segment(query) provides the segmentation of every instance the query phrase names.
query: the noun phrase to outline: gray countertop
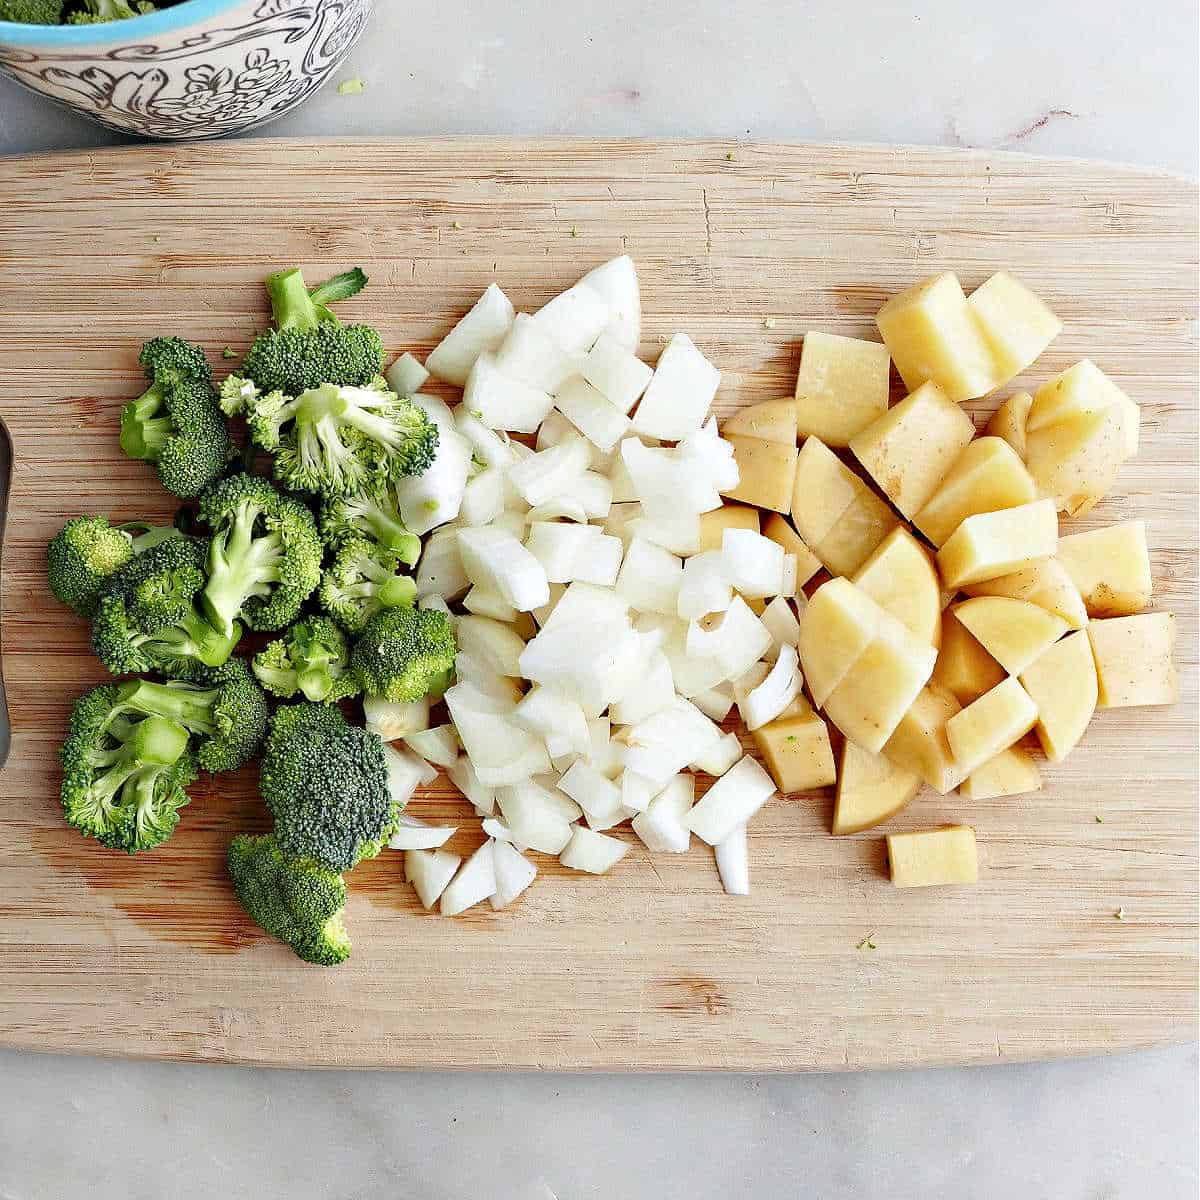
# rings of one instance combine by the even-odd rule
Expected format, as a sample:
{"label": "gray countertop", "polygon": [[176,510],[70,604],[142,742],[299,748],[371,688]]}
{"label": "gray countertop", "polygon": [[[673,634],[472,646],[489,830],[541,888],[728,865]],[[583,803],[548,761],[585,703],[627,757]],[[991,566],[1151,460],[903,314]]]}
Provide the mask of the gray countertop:
{"label": "gray countertop", "polygon": [[[901,1073],[764,1077],[620,1077],[307,1073],[61,1058],[0,1051],[0,1200],[189,1200],[214,1196],[337,1200],[640,1200],[651,1197],[859,1200],[880,1195],[978,1200],[1191,1200],[1197,1195],[1197,1050],[1192,1045],[1100,1060]],[[342,73],[367,81],[362,96],[326,92],[269,130],[272,135],[487,133],[736,137],[924,143],[1004,148],[1130,161],[1195,175],[1200,157],[1197,103],[1197,3],[1175,0],[1140,7],[1103,0],[1014,0],[992,11],[952,0],[717,4],[649,6],[624,0],[593,8],[529,0],[521,4],[380,3],[373,29]],[[114,137],[0,80],[0,153],[113,144]]]}

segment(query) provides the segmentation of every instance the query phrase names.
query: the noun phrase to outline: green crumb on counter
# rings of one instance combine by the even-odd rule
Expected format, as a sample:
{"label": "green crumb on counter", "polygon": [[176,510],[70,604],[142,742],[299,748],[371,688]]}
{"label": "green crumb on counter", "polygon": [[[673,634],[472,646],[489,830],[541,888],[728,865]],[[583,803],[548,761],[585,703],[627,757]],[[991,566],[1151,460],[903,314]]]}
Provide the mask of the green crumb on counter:
{"label": "green crumb on counter", "polygon": [[776,327],[776,320],[772,317],[768,317],[763,320],[763,327],[766,329],[771,330]]}
{"label": "green crumb on counter", "polygon": [[238,357],[237,352],[230,346],[226,346],[221,350],[222,358],[226,360],[232,360]]}
{"label": "green crumb on counter", "polygon": [[573,225],[570,230],[570,234],[571,238],[577,238],[579,235],[578,227]]}
{"label": "green crumb on counter", "polygon": [[865,949],[876,950],[877,946],[873,939],[875,935],[874,930],[867,935],[857,944],[855,948],[860,951]]}
{"label": "green crumb on counter", "polygon": [[1122,905],[1121,907],[1114,911],[1113,916],[1117,921],[1124,921],[1125,917],[1125,911]]}
{"label": "green crumb on counter", "polygon": [[337,89],[338,94],[344,96],[362,94],[365,90],[365,83],[363,79],[357,77],[340,82]]}
{"label": "green crumb on counter", "polygon": [[1099,824],[1104,824],[1104,817],[1098,814],[1095,817],[1095,822]]}
{"label": "green crumb on counter", "polygon": [[462,226],[458,220],[452,221],[452,228],[455,230],[461,230]]}
{"label": "green crumb on counter", "polygon": [[725,153],[725,161],[730,162],[734,162],[734,155],[732,151]]}

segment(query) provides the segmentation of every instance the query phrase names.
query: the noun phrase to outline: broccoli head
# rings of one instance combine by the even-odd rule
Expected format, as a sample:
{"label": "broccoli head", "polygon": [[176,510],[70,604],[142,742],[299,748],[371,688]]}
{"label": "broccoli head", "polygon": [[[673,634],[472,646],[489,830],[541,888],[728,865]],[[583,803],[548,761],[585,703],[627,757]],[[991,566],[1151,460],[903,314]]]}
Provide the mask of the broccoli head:
{"label": "broccoli head", "polygon": [[110,580],[98,604],[92,625],[92,649],[112,674],[139,674],[153,671],[178,679],[203,679],[210,668],[219,667],[228,660],[242,633],[237,624],[227,633],[214,627],[197,608],[196,601],[205,581],[206,541],[177,535],[161,541],[131,559]]}
{"label": "broccoli head", "polygon": [[272,835],[239,835],[230,843],[226,863],[238,899],[246,913],[265,932],[289,945],[303,961],[329,966],[341,963],[350,955],[351,943],[342,918],[348,892],[341,875],[308,859],[288,857]]}
{"label": "broccoli head", "polygon": [[319,584],[323,549],[311,511],[295,499],[281,495],[266,478],[247,474],[237,474],[217,482],[201,496],[200,515],[214,530],[207,563],[208,580],[201,597],[204,610],[215,627],[230,634],[239,614],[253,630],[281,629],[296,617],[304,601]]}
{"label": "broccoli head", "polygon": [[64,5],[64,0],[0,0],[0,21],[48,25],[56,25],[61,23]]}
{"label": "broccoli head", "polygon": [[104,23],[150,13],[157,11],[156,5],[149,0],[133,0],[132,4],[124,0],[83,0],[84,8],[71,12],[66,23],[76,25]]}
{"label": "broccoli head", "polygon": [[345,538],[355,536],[366,537],[408,566],[415,566],[422,552],[420,537],[407,529],[400,514],[398,503],[393,489],[385,485],[350,495],[328,498],[322,507],[321,516],[322,534],[328,546],[335,547]]}
{"label": "broccoli head", "polygon": [[117,705],[121,712],[160,717],[176,722],[186,729],[197,743],[197,761],[202,768],[214,773],[238,769],[256,754],[266,734],[269,716],[266,697],[244,659],[234,657],[222,666],[211,670],[201,684],[175,681],[164,684],[142,679],[134,679],[118,685]]}
{"label": "broccoli head", "polygon": [[161,484],[178,497],[194,497],[223,473],[234,452],[228,429],[212,388],[211,370],[202,350],[176,337],[162,337],[145,342],[139,358],[151,383],[147,390],[122,410],[120,442],[123,452],[130,457],[155,463]]}
{"label": "broccoli head", "polygon": [[398,574],[399,560],[364,537],[347,537],[336,549],[332,562],[323,574],[318,596],[321,605],[348,634],[356,635],[362,632],[370,618],[385,608],[412,606],[416,595],[415,581],[411,577]]}
{"label": "broccoli head", "polygon": [[456,647],[454,632],[448,614],[438,610],[401,607],[384,609],[371,618],[354,648],[352,663],[365,693],[398,702],[411,702],[443,689],[453,669]]}
{"label": "broccoli head", "polygon": [[171,836],[179,820],[179,810],[190,800],[185,789],[196,778],[196,762],[188,747],[189,733],[180,723],[155,715],[131,714],[121,702],[121,687],[112,683],[94,689],[78,699],[70,720],[68,736],[60,751],[63,773],[61,796],[67,823],[108,847],[132,853],[157,847]]}
{"label": "broccoli head", "polygon": [[336,707],[322,704],[302,704],[277,712],[268,737],[260,775],[260,791],[275,820],[275,837],[286,856],[311,858],[329,870],[346,871],[364,858],[376,856],[396,828],[400,810],[389,794],[383,742],[374,733],[349,725]]}
{"label": "broccoli head", "polygon": [[360,269],[345,272],[310,290],[298,268],[269,276],[266,282],[276,328],[258,336],[242,363],[243,374],[264,393],[279,392],[293,396],[325,384],[363,386],[381,371],[383,348],[379,332],[366,325],[343,326],[328,305],[354,295],[366,285],[367,278]]}
{"label": "broccoli head", "polygon": [[340,629],[328,617],[314,616],[299,621],[288,630],[285,636],[272,642],[256,655],[253,661],[253,670],[264,688],[275,696],[289,700],[300,691],[308,701],[332,704],[357,694],[360,689],[357,679],[349,667],[349,646]]}

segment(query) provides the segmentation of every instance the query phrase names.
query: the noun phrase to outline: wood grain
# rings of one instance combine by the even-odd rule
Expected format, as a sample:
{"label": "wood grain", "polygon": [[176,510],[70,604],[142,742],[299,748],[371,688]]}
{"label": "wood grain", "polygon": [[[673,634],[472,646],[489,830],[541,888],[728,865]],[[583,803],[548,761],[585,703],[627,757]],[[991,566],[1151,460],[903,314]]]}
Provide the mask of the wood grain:
{"label": "wood grain", "polygon": [[[640,1069],[819,1069],[1002,1060],[1108,1051],[1189,1036],[1196,1020],[1197,740],[1196,187],[1163,174],[1083,163],[953,151],[679,143],[458,141],[286,142],[152,148],[6,160],[0,169],[0,399],[17,454],[3,569],[3,653],[15,734],[12,758],[0,777],[0,1043],[51,1050],[294,1065]],[[1031,380],[1090,355],[1142,405],[1142,454],[1122,471],[1117,492],[1074,529],[1140,516],[1148,520],[1159,606],[1177,611],[1183,696],[1175,708],[1102,712],[1069,762],[1048,768],[1042,794],[974,803],[925,793],[893,828],[963,820],[978,829],[983,866],[978,887],[898,893],[886,882],[880,834],[831,839],[828,794],[776,800],[751,826],[752,897],[725,898],[706,848],[650,859],[638,844],[610,878],[574,876],[543,859],[537,884],[513,910],[445,920],[422,913],[391,852],[353,872],[348,916],[355,954],[341,969],[308,968],[256,932],[231,899],[221,860],[232,832],[265,825],[252,774],[200,786],[173,841],[136,861],[86,843],[60,821],[55,750],[73,697],[103,674],[88,652],[84,628],[50,600],[43,578],[43,545],[66,516],[95,509],[128,519],[172,510],[150,472],[120,458],[115,434],[119,406],[140,388],[135,354],[144,337],[165,332],[242,350],[265,319],[261,277],[282,264],[301,263],[313,278],[361,263],[373,285],[344,311],[379,325],[391,350],[427,351],[491,279],[524,308],[538,305],[588,267],[624,250],[638,259],[644,293],[646,354],[683,328],[724,371],[719,409],[790,392],[806,328],[865,336],[884,297],[937,268],[955,269],[970,288],[1004,265],[1048,299],[1067,325]],[[415,803],[419,813],[463,821],[457,849],[479,838],[450,789],[437,786]],[[877,950],[855,948],[872,931]]]}

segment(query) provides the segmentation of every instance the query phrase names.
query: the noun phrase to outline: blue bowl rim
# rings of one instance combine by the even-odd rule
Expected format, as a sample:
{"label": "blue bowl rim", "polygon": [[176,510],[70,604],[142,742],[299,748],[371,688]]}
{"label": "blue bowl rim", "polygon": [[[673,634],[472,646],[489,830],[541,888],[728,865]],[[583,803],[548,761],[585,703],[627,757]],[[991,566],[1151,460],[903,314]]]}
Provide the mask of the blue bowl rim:
{"label": "blue bowl rim", "polygon": [[0,21],[0,45],[45,47],[50,48],[79,48],[94,45],[118,43],[138,43],[146,36],[178,31],[243,4],[246,0],[184,0],[182,2],[156,12],[116,21],[93,25],[47,25]]}

